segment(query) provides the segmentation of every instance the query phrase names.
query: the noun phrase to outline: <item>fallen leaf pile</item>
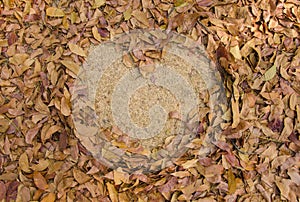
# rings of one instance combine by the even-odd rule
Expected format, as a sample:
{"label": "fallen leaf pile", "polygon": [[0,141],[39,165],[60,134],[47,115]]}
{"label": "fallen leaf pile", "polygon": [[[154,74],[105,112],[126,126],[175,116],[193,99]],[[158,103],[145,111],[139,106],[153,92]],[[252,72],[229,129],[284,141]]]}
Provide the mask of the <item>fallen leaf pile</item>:
{"label": "fallen leaf pile", "polygon": [[[300,195],[300,64],[300,3],[296,0],[262,0],[258,1],[244,0],[128,0],[77,0],[73,1],[31,0],[2,0],[0,4],[0,177],[0,200],[5,201],[114,201],[294,201],[299,201]],[[154,28],[181,33],[205,45],[207,53],[216,63],[225,85],[230,108],[222,118],[227,121],[223,126],[222,138],[214,143],[217,150],[208,156],[201,159],[193,149],[177,161],[175,166],[147,175],[137,173],[129,174],[119,169],[113,170],[107,168],[93,158],[88,150],[84,148],[74,135],[74,127],[71,116],[70,89],[91,45],[97,45],[121,33],[140,28]]]}

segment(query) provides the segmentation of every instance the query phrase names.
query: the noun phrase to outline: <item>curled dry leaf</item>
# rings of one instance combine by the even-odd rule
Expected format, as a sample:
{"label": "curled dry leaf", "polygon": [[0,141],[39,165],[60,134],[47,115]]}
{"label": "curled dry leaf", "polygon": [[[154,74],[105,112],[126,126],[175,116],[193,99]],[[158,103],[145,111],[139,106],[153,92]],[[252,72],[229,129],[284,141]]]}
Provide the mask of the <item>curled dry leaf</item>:
{"label": "curled dry leaf", "polygon": [[61,111],[64,116],[70,116],[71,112],[70,104],[71,106],[70,101],[69,103],[65,97],[62,97],[61,101],[61,105],[60,107]]}
{"label": "curled dry leaf", "polygon": [[94,37],[97,41],[101,42],[102,37],[101,36],[98,31],[98,29],[95,25],[92,29],[92,33]]}

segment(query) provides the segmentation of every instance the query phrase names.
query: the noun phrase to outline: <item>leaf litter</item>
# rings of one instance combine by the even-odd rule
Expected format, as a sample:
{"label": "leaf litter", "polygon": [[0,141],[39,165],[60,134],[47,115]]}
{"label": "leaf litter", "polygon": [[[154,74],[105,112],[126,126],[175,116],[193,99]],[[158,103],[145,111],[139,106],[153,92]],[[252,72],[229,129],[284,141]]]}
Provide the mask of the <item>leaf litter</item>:
{"label": "leaf litter", "polygon": [[[300,20],[299,3],[293,0],[275,1],[220,1],[216,0],[166,1],[133,1],[111,0],[80,1],[23,1],[3,0],[0,5],[0,91],[0,200],[7,201],[200,201],[299,201],[300,195],[299,171],[300,125],[300,40],[298,31]],[[116,35],[136,28],[158,28],[183,34],[205,45],[208,54],[216,62],[218,70],[223,78],[231,108],[223,117],[227,121],[223,126],[224,131],[221,140],[215,143],[215,151],[205,158],[197,156],[197,145],[202,141],[194,141],[188,154],[179,159],[177,164],[156,173],[146,175],[137,173],[128,175],[120,171],[112,171],[93,158],[74,136],[74,127],[70,115],[69,90],[90,47],[112,38]],[[128,58],[123,58],[124,64],[131,67],[135,61]]]}

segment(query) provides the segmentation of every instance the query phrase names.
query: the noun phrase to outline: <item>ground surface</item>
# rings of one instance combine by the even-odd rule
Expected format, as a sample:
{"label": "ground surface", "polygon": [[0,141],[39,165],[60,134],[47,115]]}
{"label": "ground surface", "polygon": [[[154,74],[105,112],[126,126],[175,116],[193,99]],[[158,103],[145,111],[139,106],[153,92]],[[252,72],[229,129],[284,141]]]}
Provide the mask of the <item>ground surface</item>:
{"label": "ground surface", "polygon": [[[299,201],[300,193],[299,155],[300,141],[300,39],[299,35],[300,21],[300,3],[296,0],[227,1],[207,0],[178,0],[174,1],[162,0],[123,0],[57,1],[45,0],[22,1],[16,0],[5,0],[0,2],[0,147],[0,200],[7,201],[176,201]],[[214,143],[216,149],[206,157],[200,158],[196,151],[201,141],[193,141],[188,146],[192,149],[172,166],[159,172],[148,174],[127,174],[118,169],[112,170],[100,164],[74,135],[74,126],[71,116],[70,89],[83,62],[88,55],[89,48],[124,32],[140,28],[154,28],[181,33],[204,45],[208,54],[215,63],[223,79],[230,107],[223,117],[226,121],[221,138]],[[135,58],[140,58],[141,54],[135,54]]]}

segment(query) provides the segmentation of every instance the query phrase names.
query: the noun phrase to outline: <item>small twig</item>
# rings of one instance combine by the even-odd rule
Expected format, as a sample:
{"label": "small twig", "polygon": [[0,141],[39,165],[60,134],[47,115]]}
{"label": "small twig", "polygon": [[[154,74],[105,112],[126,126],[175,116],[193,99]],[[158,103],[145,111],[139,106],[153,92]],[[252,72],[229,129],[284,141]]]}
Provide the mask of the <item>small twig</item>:
{"label": "small twig", "polygon": [[264,137],[259,137],[257,138],[261,139],[273,142],[281,144],[283,144],[283,142],[281,141],[276,140],[276,139]]}

